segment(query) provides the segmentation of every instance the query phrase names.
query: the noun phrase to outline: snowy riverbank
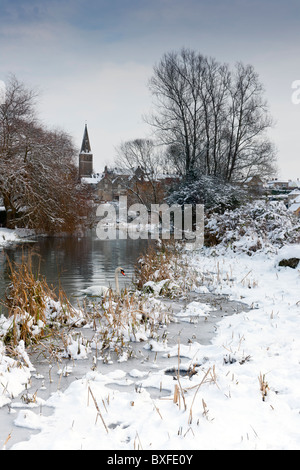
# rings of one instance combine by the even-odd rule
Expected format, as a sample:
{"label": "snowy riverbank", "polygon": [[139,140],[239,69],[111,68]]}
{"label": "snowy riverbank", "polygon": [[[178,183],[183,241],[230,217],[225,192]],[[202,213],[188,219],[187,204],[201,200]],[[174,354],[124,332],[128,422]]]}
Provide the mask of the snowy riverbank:
{"label": "snowy riverbank", "polygon": [[19,241],[19,238],[16,230],[13,230],[5,228],[0,228],[0,247],[3,246],[4,246],[9,243]]}
{"label": "snowy riverbank", "polygon": [[[218,323],[217,332],[210,345],[192,339],[179,347],[151,340],[140,344],[140,349],[149,348],[161,350],[176,363],[180,353],[180,369],[193,369],[193,373],[176,380],[154,364],[148,370],[135,368],[129,371],[133,380],[138,380],[139,386],[129,392],[124,386],[128,384],[128,375],[122,369],[122,362],[107,374],[89,370],[81,380],[74,380],[66,391],[53,393],[44,405],[54,408],[52,416],[45,416],[24,405],[15,414],[15,425],[38,430],[29,440],[15,444],[12,449],[165,449],[300,449],[300,375],[299,371],[300,353],[299,325],[300,307],[300,268],[278,267],[278,253],[259,252],[251,256],[226,250],[215,251],[207,249],[202,253],[188,253],[182,256],[187,258],[192,279],[201,283],[200,292],[208,291],[227,295],[248,305],[249,311],[225,317]],[[19,393],[30,372],[29,368],[11,367],[2,347],[0,363],[1,382],[5,387],[1,396],[3,406],[7,397],[6,391]],[[185,316],[197,322],[197,315],[213,315],[213,310],[204,309],[201,303],[194,302],[183,311],[178,312],[178,319]],[[158,398],[151,396],[148,387],[164,392]]]}
{"label": "snowy riverbank", "polygon": [[2,247],[1,246],[5,246],[11,243],[15,243],[24,241],[24,239],[35,236],[35,232],[33,230],[25,229],[10,229],[1,227],[0,229],[0,248]]}

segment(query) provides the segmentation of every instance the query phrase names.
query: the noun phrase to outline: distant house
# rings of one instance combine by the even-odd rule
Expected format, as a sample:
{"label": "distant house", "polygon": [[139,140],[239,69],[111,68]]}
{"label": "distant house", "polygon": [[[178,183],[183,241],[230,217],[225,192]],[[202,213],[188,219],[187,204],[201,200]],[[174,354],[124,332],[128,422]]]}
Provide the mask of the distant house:
{"label": "distant house", "polygon": [[270,190],[285,190],[289,189],[289,181],[285,180],[278,180],[277,178],[270,181],[268,181],[267,185]]}
{"label": "distant house", "polygon": [[297,206],[292,206],[292,204],[297,197],[300,196],[300,183],[299,178],[295,180],[280,180],[276,178],[268,182],[267,185],[269,195],[269,199],[274,200],[278,200],[283,201],[287,208],[297,212]]}
{"label": "distant house", "polygon": [[129,203],[136,202],[134,199],[134,194],[140,193],[143,199],[154,204],[153,197],[153,183],[156,183],[156,191],[158,199],[162,200],[171,186],[179,180],[178,175],[162,174],[156,175],[155,179],[149,179],[141,167],[134,167],[129,169],[117,168],[118,167],[109,168],[105,166],[103,173],[94,174],[90,177],[80,178],[83,183],[93,185],[94,193],[94,201],[98,203],[107,202],[118,201],[121,196],[129,196]]}
{"label": "distant house", "polygon": [[260,193],[265,189],[266,185],[265,181],[258,175],[254,175],[254,176],[249,177],[244,181],[243,186],[247,188],[249,190],[254,193]]}
{"label": "distant house", "polygon": [[294,203],[289,207],[289,211],[293,213],[298,217],[300,217],[300,202],[298,203]]}
{"label": "distant house", "polygon": [[120,196],[127,195],[128,189],[133,188],[135,184],[144,182],[144,175],[143,171],[139,167],[126,170],[118,168],[114,168],[110,169],[105,165],[104,171],[96,183],[95,189],[98,201],[106,202],[115,201],[119,200]]}
{"label": "distant house", "polygon": [[290,180],[289,181],[288,187],[293,190],[296,189],[300,189],[300,182],[299,177],[296,181]]}
{"label": "distant house", "polygon": [[256,186],[254,187],[260,186],[264,186],[265,184],[265,183],[260,176],[256,175],[254,176],[248,177],[244,183],[245,186],[251,187]]}
{"label": "distant house", "polygon": [[299,178],[296,180],[281,180],[276,178],[270,181],[268,181],[267,186],[270,190],[288,190],[292,191],[292,190],[300,188],[300,182]]}
{"label": "distant house", "polygon": [[[297,197],[290,200],[289,211],[293,213],[299,217],[300,217],[300,193]],[[293,192],[295,196],[295,191],[293,191]]]}
{"label": "distant house", "polygon": [[288,194],[288,199],[289,205],[296,199],[300,197],[300,187],[299,189],[295,189]]}

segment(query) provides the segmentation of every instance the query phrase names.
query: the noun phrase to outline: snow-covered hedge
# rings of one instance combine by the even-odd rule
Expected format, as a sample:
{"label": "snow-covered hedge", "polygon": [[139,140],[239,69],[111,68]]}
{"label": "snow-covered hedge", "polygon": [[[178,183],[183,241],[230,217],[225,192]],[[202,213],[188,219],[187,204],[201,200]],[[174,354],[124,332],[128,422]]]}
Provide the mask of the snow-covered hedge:
{"label": "snow-covered hedge", "polygon": [[181,205],[190,204],[204,204],[206,211],[212,211],[221,213],[225,211],[234,209],[249,199],[249,195],[242,187],[230,184],[225,182],[219,178],[213,176],[201,175],[194,179],[187,179],[181,182],[175,190],[170,195],[167,200],[168,204],[177,204]]}
{"label": "snow-covered hedge", "polygon": [[244,205],[234,210],[228,210],[221,214],[213,213],[205,222],[205,246],[211,246],[218,245],[226,247],[230,247],[235,251],[245,252],[249,254],[264,249],[271,250],[281,248],[284,244],[296,242],[300,240],[300,221],[294,215],[290,213],[282,202],[272,201],[268,202],[259,200]]}

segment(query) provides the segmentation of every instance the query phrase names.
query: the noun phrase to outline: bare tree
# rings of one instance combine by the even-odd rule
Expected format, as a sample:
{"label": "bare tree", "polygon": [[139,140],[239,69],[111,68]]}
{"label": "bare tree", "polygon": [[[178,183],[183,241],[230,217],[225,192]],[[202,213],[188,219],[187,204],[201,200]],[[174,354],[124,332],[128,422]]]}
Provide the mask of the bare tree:
{"label": "bare tree", "polygon": [[[117,149],[116,165],[121,168],[126,172],[134,177],[130,179],[124,179],[123,184],[127,190],[132,195],[131,199],[141,203],[150,208],[151,204],[159,203],[163,201],[164,192],[160,180],[160,176],[163,170],[163,157],[153,141],[149,139],[135,139],[135,140],[123,142]],[[134,175],[138,174],[137,169],[140,169],[140,177],[135,177]]]}
{"label": "bare tree", "polygon": [[233,71],[226,65],[188,49],[183,49],[179,52],[173,52],[165,54],[158,65],[154,67],[154,73],[149,83],[149,87],[154,97],[156,112],[146,119],[153,126],[161,143],[168,146],[167,154],[175,166],[184,176],[197,172],[222,178],[227,181],[241,180],[250,174],[269,174],[273,169],[275,158],[274,148],[267,136],[267,132],[273,122],[268,114],[267,104],[263,97],[264,90],[252,66],[248,66],[238,63]]}
{"label": "bare tree", "polygon": [[225,177],[229,181],[259,174],[263,176],[272,174],[275,168],[275,148],[267,136],[267,132],[273,124],[271,118],[268,113],[268,106],[266,101],[263,97],[264,89],[254,68],[250,65],[245,65],[241,63],[237,63],[235,69],[235,73],[229,84],[230,100],[230,105],[227,119],[225,145],[225,156],[226,170]]}
{"label": "bare tree", "polygon": [[173,150],[173,156],[176,156],[177,167],[180,159],[183,163],[184,173],[188,174],[195,166],[204,148],[205,143],[204,134],[204,107],[201,98],[203,81],[204,65],[205,58],[192,51],[183,49],[180,55],[172,52],[164,55],[160,63],[154,67],[154,74],[150,81],[149,86],[152,93],[156,99],[156,107],[158,112],[148,117],[148,122],[157,130],[157,134],[161,142],[167,145],[171,145]]}
{"label": "bare tree", "polygon": [[39,124],[35,112],[35,105],[36,93],[28,89],[13,76],[7,80],[5,101],[0,106],[0,191],[7,214],[7,226],[13,228],[17,226],[32,228],[46,232],[71,231],[75,230],[80,219],[77,208],[84,206],[77,203],[81,193],[77,190],[77,172],[74,162],[75,149],[70,137],[64,131],[49,131]]}

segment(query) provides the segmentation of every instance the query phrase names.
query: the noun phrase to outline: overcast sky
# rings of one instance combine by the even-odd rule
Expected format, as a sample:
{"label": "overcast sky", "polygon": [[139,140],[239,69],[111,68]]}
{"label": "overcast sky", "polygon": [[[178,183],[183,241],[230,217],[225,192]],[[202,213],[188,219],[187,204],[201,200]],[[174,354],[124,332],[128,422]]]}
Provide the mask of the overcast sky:
{"label": "overcast sky", "polygon": [[253,64],[265,87],[271,113],[277,125],[270,134],[278,148],[280,177],[294,179],[300,176],[300,104],[292,103],[292,83],[300,78],[300,0],[89,0],[0,0],[0,80],[5,81],[9,72],[13,73],[30,87],[37,87],[40,91],[38,110],[41,120],[50,128],[61,127],[74,137],[76,145],[80,148],[85,122],[87,122],[96,171],[102,171],[104,165],[112,163],[115,155],[115,148],[121,141],[149,136],[150,130],[141,117],[151,110],[151,99],[147,83],[152,74],[153,67],[167,51],[188,47],[232,65],[237,61]]}

